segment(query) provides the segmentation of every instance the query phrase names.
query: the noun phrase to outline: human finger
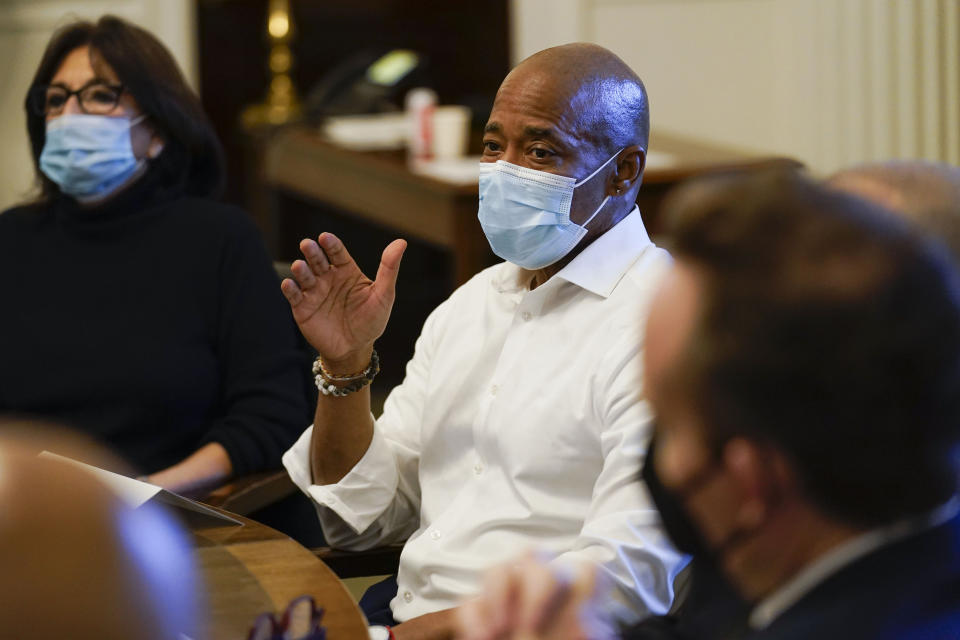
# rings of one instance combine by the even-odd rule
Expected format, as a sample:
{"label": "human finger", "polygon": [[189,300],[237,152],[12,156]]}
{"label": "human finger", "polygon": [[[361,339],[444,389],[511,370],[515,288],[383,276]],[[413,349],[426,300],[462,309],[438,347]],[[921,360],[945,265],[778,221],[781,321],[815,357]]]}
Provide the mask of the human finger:
{"label": "human finger", "polygon": [[458,610],[459,637],[468,640],[498,640],[504,638],[510,638],[514,631],[513,622],[516,603],[517,582],[521,579],[521,574],[515,572],[515,565],[498,566],[484,573],[479,596],[464,603]]}
{"label": "human finger", "polygon": [[571,586],[573,581],[571,573],[566,567],[560,566],[553,567],[536,562],[528,562],[525,568],[519,596],[522,604],[516,624],[520,634],[529,637],[537,637],[544,633],[563,608],[575,604],[571,602],[572,591]]}
{"label": "human finger", "polygon": [[330,232],[324,232],[318,237],[318,242],[330,265],[338,267],[346,266],[353,263],[353,260],[342,241]]}
{"label": "human finger", "polygon": [[494,640],[496,637],[489,625],[489,609],[487,600],[483,597],[479,597],[464,603],[456,609],[456,626],[455,637],[459,640]]}
{"label": "human finger", "polygon": [[377,272],[374,287],[381,296],[391,296],[395,290],[401,260],[407,246],[406,240],[398,239],[392,242],[384,249]]}
{"label": "human finger", "polygon": [[312,287],[316,284],[317,280],[312,269],[307,264],[304,260],[296,260],[291,265],[291,272],[296,282],[302,290],[308,289]]}
{"label": "human finger", "polygon": [[615,587],[611,576],[595,567],[584,566],[584,580],[578,580],[579,587],[584,593],[589,594],[588,604],[583,617],[585,628],[589,636],[603,640],[614,639],[620,636],[617,624],[607,604],[612,598],[612,593]]}
{"label": "human finger", "polygon": [[309,239],[304,239],[299,243],[299,248],[311,270],[317,275],[321,275],[329,271],[330,265],[324,252],[316,241]]}
{"label": "human finger", "polygon": [[509,637],[514,629],[517,615],[518,595],[523,575],[518,568],[521,564],[517,563],[512,565],[503,566],[488,573],[484,580],[483,592],[487,603],[487,619],[482,622],[488,628],[490,637],[494,638]]}
{"label": "human finger", "polygon": [[285,278],[281,283],[281,291],[291,306],[297,306],[304,298],[302,291],[295,281],[289,278]]}
{"label": "human finger", "polygon": [[604,590],[603,587],[608,586],[606,577],[595,566],[584,563],[578,566],[572,572],[571,588],[573,595],[582,600],[588,600]]}
{"label": "human finger", "polygon": [[545,635],[552,638],[589,638],[593,640],[612,640],[619,637],[608,607],[611,597],[612,583],[603,571],[594,565],[584,563],[571,570],[570,592],[566,605],[556,612],[552,619],[552,627],[548,628]]}

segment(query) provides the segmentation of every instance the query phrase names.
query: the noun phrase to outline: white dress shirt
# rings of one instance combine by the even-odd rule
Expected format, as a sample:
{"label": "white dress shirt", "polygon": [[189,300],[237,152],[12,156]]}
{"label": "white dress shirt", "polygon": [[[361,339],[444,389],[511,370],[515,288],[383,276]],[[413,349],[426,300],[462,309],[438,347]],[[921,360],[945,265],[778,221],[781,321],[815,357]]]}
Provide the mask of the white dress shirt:
{"label": "white dress shirt", "polygon": [[403,383],[390,393],[366,454],[338,484],[312,485],[309,461],[312,426],[282,458],[294,482],[316,502],[327,541],[337,548],[362,549],[405,540],[398,576],[399,592],[390,605],[398,622],[455,605],[478,590],[483,571],[534,546],[558,555],[556,562],[583,560],[600,563],[618,589],[618,598],[636,614],[665,613],[671,604],[673,579],[686,560],[670,546],[651,501],[638,478],[650,433],[650,409],[641,396],[641,338],[651,296],[670,263],[669,255],[650,241],[637,209],[595,241],[545,283],[529,291],[529,273],[507,262],[482,271],[452,294],[427,319]]}

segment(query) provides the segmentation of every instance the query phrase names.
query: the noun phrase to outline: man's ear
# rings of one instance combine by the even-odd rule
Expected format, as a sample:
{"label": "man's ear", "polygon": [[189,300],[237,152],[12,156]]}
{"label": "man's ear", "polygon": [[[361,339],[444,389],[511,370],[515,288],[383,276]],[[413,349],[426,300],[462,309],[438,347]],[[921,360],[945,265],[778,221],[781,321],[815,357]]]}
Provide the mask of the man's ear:
{"label": "man's ear", "polygon": [[640,145],[632,145],[625,148],[618,156],[612,182],[612,186],[615,196],[629,192],[631,188],[640,183],[645,166],[646,156],[645,150]]}
{"label": "man's ear", "polygon": [[740,437],[729,440],[724,447],[722,459],[725,470],[739,491],[741,499],[736,519],[738,526],[748,530],[759,527],[766,519],[770,511],[784,496],[792,491],[795,480],[787,462],[779,452],[745,438]]}

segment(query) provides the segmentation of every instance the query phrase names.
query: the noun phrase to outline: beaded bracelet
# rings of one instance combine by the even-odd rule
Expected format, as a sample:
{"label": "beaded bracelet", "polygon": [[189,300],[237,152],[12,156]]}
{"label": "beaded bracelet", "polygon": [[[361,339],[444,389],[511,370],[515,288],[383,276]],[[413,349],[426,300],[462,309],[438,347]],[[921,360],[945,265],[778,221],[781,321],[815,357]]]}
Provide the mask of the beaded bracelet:
{"label": "beaded bracelet", "polygon": [[[380,370],[378,354],[373,350],[370,364],[362,373],[355,376],[350,376],[327,378],[327,372],[321,362],[319,357],[314,361],[313,370],[315,374],[315,384],[322,394],[328,396],[342,397],[359,390],[371,383]],[[349,384],[341,387],[334,384],[331,380],[339,381],[354,380]]]}
{"label": "beaded bracelet", "polygon": [[324,366],[321,358],[318,356],[315,360],[312,366],[312,371],[315,376],[320,375],[328,381],[344,382],[369,377],[372,379],[371,373],[375,368],[379,369],[379,359],[375,348],[372,352],[370,364],[362,371],[357,373],[346,375],[336,375],[329,372]]}

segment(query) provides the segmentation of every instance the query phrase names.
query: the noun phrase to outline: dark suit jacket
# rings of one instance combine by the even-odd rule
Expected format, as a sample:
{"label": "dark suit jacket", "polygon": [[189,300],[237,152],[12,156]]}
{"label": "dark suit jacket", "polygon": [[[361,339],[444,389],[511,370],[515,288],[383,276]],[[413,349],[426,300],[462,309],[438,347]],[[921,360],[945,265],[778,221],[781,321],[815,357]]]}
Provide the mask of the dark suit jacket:
{"label": "dark suit jacket", "polygon": [[747,635],[750,640],[866,640],[960,640],[960,515],[943,524],[898,541],[859,559],[828,578],[775,620],[767,629]]}
{"label": "dark suit jacket", "polygon": [[647,618],[634,626],[621,632],[621,640],[727,640],[740,637],[750,606],[740,598],[718,568],[704,558],[694,558],[690,566],[689,587],[685,594],[677,594],[682,601],[677,610],[669,615]]}

